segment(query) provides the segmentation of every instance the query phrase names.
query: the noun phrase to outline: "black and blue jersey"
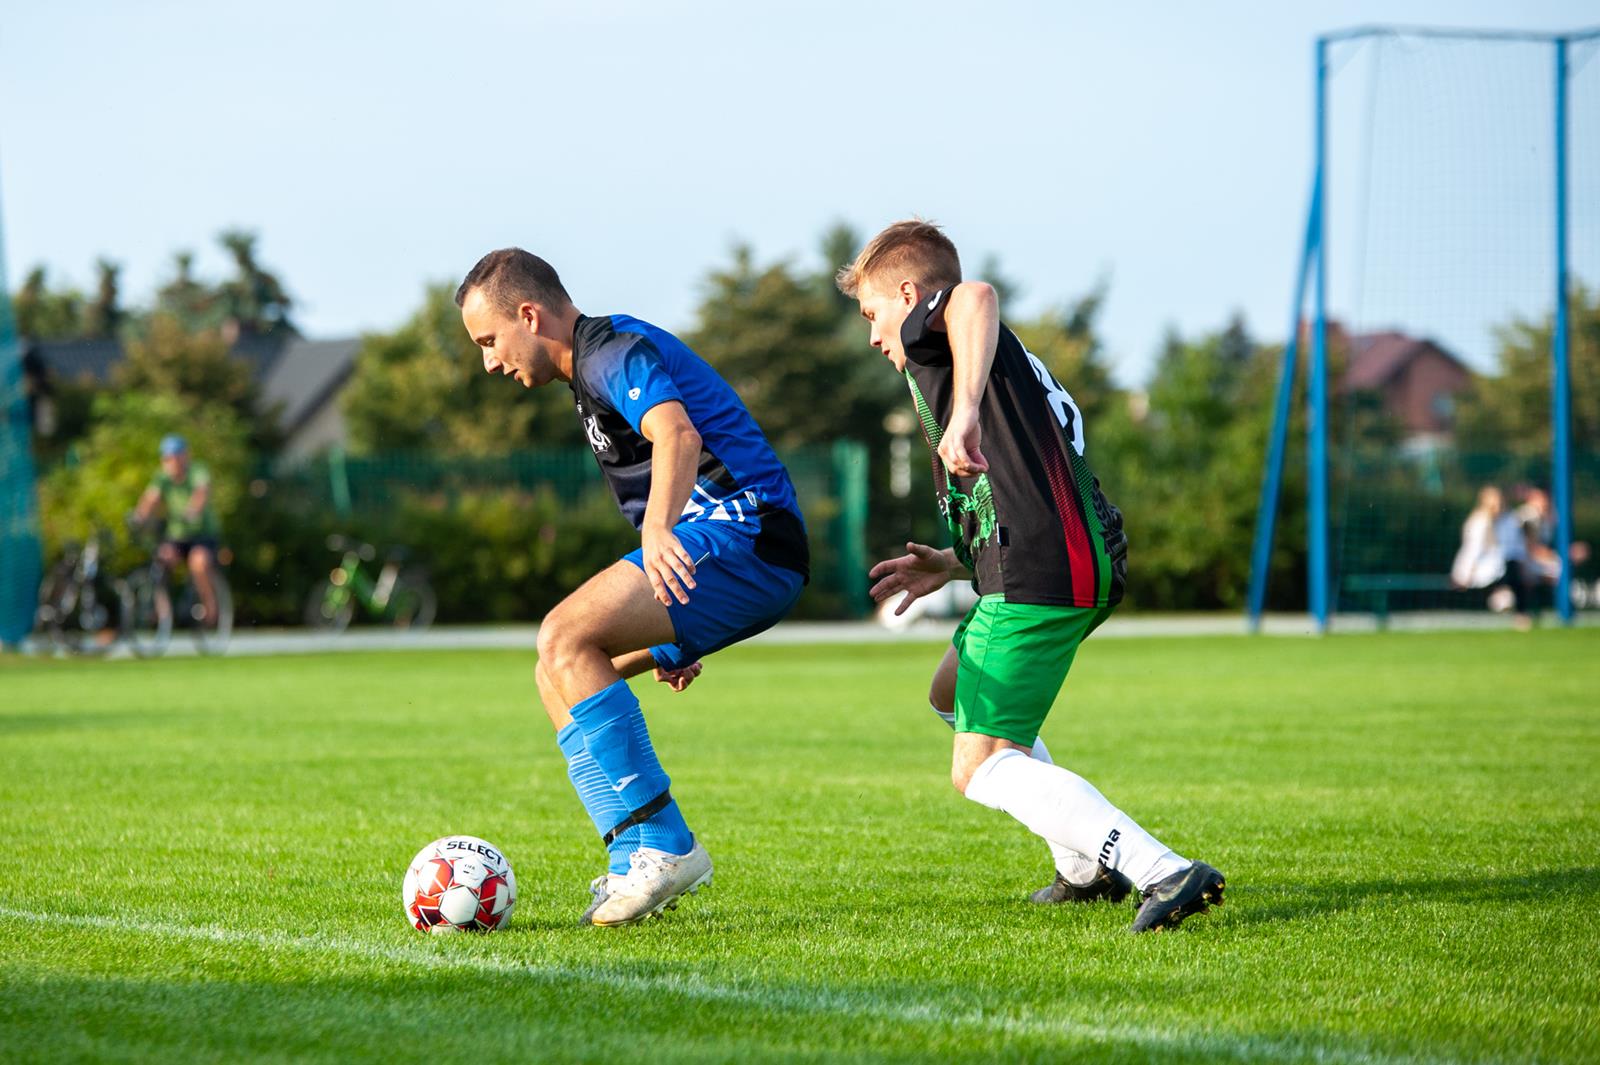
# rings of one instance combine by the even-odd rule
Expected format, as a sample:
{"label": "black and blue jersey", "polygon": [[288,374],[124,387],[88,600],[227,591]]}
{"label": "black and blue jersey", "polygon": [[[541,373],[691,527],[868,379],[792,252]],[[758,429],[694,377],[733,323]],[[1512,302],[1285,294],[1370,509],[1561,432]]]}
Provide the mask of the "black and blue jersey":
{"label": "black and blue jersey", "polygon": [[678,400],[703,441],[697,479],[680,520],[730,522],[748,530],[755,538],[755,552],[763,561],[807,575],[809,570],[808,544],[795,490],[788,474],[738,395],[710,366],[674,335],[626,315],[579,317],[574,330],[572,386],[578,415],[588,442],[624,516],[637,528],[642,527],[650,490],[653,446],[640,430],[643,417],[654,405]]}

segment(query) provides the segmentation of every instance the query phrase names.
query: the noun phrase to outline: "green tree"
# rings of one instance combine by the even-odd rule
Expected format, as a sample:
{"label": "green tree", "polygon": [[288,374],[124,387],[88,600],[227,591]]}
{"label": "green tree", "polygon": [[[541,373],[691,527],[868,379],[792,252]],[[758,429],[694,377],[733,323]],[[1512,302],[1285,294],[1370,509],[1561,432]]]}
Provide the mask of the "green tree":
{"label": "green tree", "polygon": [[866,344],[866,326],[858,318],[852,323],[846,303],[833,289],[829,272],[806,272],[787,262],[758,267],[748,247],[738,247],[731,264],[712,273],[687,342],[731,383],[777,447],[830,443],[847,437],[873,444],[886,440],[883,417],[905,400],[906,388]]}
{"label": "green tree", "polygon": [[229,353],[228,346],[217,332],[192,332],[172,314],[158,312],[150,317],[143,335],[128,340],[124,358],[113,369],[113,382],[119,389],[172,396],[192,404],[213,402],[225,404],[247,419],[252,412],[256,392],[248,364]]}
{"label": "green tree", "polygon": [[451,285],[434,285],[427,290],[422,307],[397,332],[367,336],[358,357],[354,375],[341,398],[353,450],[368,453],[392,450],[427,449],[455,455],[498,454],[525,446],[578,446],[583,442],[568,389],[554,385],[527,391],[505,378],[485,374],[480,353],[463,328]]}
{"label": "green tree", "polygon": [[228,230],[219,235],[218,241],[234,260],[235,275],[217,289],[217,298],[225,319],[236,323],[241,332],[263,335],[282,330],[295,332],[289,316],[292,306],[292,300],[278,277],[261,266],[256,257],[257,234],[242,230]]}
{"label": "green tree", "polygon": [[[1499,343],[1494,373],[1475,376],[1473,388],[1458,400],[1458,446],[1464,451],[1507,452],[1520,456],[1548,456],[1552,446],[1552,321],[1548,315],[1542,321],[1515,320],[1497,331]],[[1572,441],[1574,451],[1584,453],[1600,452],[1600,288],[1591,290],[1578,283],[1569,303],[1569,375],[1572,386]]]}
{"label": "green tree", "polygon": [[[1237,320],[1224,330],[1192,341],[1169,334],[1149,386],[1147,410],[1138,418],[1126,403],[1111,406],[1097,434],[1091,422],[1087,455],[1113,502],[1123,510],[1130,540],[1130,601],[1141,606],[1164,609],[1237,608],[1247,593],[1252,540],[1281,350],[1256,346]],[[1272,586],[1276,603],[1298,596],[1296,579],[1303,571],[1303,475],[1293,461],[1286,470]]]}
{"label": "green tree", "polygon": [[220,326],[221,320],[216,293],[211,287],[196,279],[193,273],[193,252],[179,250],[174,257],[174,278],[157,291],[153,313],[171,315],[188,330],[195,332]]}
{"label": "green tree", "polygon": [[103,257],[97,260],[96,267],[98,279],[95,298],[85,307],[82,330],[85,337],[110,338],[117,336],[126,316],[120,304],[119,280],[120,266]]}
{"label": "green tree", "polygon": [[14,294],[14,309],[19,335],[38,340],[50,340],[74,338],[82,335],[84,298],[81,292],[73,288],[53,289],[49,285],[46,268],[40,264],[27,273],[21,288]]}
{"label": "green tree", "polygon": [[[891,489],[891,416],[900,412],[906,433],[914,426],[906,384],[868,343],[868,331],[855,303],[839,294],[832,279],[838,264],[852,259],[859,245],[854,234],[840,225],[823,236],[821,265],[805,267],[786,261],[760,266],[747,246],[735,247],[731,263],[708,276],[694,326],[684,339],[730,382],[779,452],[806,446],[827,446],[844,439],[866,444],[870,499],[867,536],[869,550],[882,551],[904,540],[911,530],[934,536],[937,525],[924,480],[914,479],[911,495],[898,498]],[[927,470],[924,458],[913,459],[913,471]]]}

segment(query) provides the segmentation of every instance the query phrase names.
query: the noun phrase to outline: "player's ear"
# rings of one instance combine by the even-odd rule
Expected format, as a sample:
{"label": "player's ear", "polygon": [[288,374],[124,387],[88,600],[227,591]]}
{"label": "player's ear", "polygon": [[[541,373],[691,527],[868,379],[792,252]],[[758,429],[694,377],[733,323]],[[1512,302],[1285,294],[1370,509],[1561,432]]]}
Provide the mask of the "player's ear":
{"label": "player's ear", "polygon": [[914,307],[921,303],[922,299],[919,288],[914,281],[908,279],[901,282],[898,292],[898,296],[907,307]]}
{"label": "player's ear", "polygon": [[539,308],[531,302],[524,302],[518,306],[518,319],[530,332],[537,333],[540,315]]}

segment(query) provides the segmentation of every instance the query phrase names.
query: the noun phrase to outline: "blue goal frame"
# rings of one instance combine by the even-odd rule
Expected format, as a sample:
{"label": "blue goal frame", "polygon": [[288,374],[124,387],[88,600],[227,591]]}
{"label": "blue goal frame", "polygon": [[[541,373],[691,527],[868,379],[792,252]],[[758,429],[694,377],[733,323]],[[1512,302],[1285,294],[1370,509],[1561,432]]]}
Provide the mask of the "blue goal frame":
{"label": "blue goal frame", "polygon": [[1556,258],[1552,355],[1552,497],[1557,516],[1557,549],[1562,565],[1555,592],[1556,608],[1563,624],[1573,624],[1570,547],[1572,538],[1571,395],[1569,360],[1568,191],[1568,45],[1600,38],[1600,27],[1560,34],[1366,25],[1317,37],[1314,52],[1315,95],[1314,174],[1287,338],[1275,402],[1275,415],[1258,508],[1247,613],[1252,631],[1259,631],[1264,607],[1294,387],[1301,346],[1301,326],[1307,287],[1314,277],[1308,392],[1308,607],[1318,632],[1327,632],[1331,615],[1327,435],[1327,262],[1326,199],[1328,51],[1330,44],[1370,37],[1401,36],[1545,43],[1552,47],[1554,84],[1554,225]]}

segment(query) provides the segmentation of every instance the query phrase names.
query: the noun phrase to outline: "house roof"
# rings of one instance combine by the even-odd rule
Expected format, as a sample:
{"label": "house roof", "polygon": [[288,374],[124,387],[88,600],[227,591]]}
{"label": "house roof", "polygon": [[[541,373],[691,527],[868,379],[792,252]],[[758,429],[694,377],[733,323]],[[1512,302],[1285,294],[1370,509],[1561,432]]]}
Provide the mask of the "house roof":
{"label": "house roof", "polygon": [[[315,341],[278,334],[240,337],[230,349],[230,354],[247,362],[260,389],[260,401],[264,410],[281,404],[281,427],[291,435],[330,400],[351,376],[361,343],[359,338]],[[115,339],[79,339],[23,342],[25,347],[36,351],[52,377],[63,380],[79,380],[86,377],[100,384],[109,380],[113,366],[124,358],[123,345]]]}
{"label": "house roof", "polygon": [[262,383],[262,402],[268,406],[282,404],[280,423],[285,432],[292,434],[327,403],[342,387],[353,373],[361,342],[359,338],[316,341],[296,339],[284,345]]}
{"label": "house roof", "polygon": [[[23,340],[23,347],[35,349],[51,375],[62,380],[77,380],[86,376],[97,382],[109,381],[112,367],[124,358],[125,350],[122,342],[113,338],[80,339],[65,340]],[[274,334],[241,336],[230,348],[230,354],[245,361],[251,368],[253,379],[259,383],[267,377],[284,349],[298,340],[281,332]]]}
{"label": "house roof", "polygon": [[123,357],[122,345],[117,340],[106,338],[47,341],[23,340],[23,349],[36,351],[50,375],[60,380],[73,381],[87,377],[100,383],[108,379],[111,367]]}
{"label": "house roof", "polygon": [[1379,391],[1419,355],[1430,350],[1466,371],[1465,364],[1430,339],[1411,337],[1398,332],[1390,331],[1353,336],[1350,362],[1341,384],[1344,391]]}

